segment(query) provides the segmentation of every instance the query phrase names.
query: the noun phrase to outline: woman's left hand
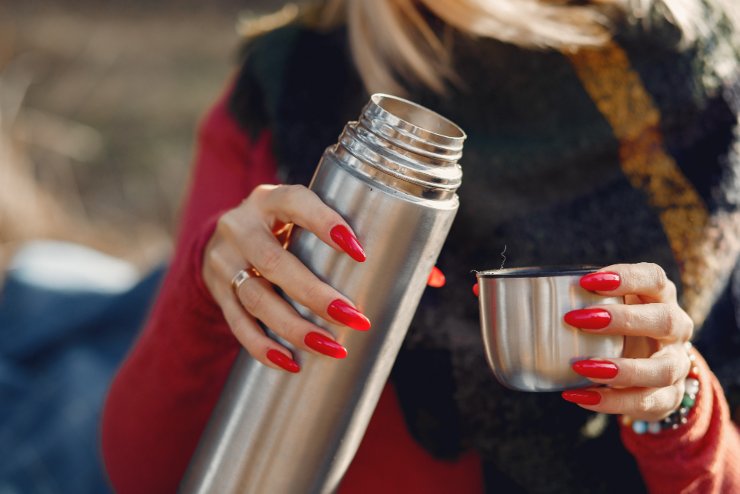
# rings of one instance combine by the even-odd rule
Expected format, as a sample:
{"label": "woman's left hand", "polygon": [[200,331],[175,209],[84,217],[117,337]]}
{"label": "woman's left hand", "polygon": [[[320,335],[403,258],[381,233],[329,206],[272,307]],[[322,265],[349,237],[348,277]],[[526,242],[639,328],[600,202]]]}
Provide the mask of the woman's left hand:
{"label": "woman's left hand", "polygon": [[572,311],[564,315],[567,323],[589,333],[626,335],[623,358],[595,359],[584,360],[573,364],[574,370],[594,382],[608,386],[565,391],[562,395],[564,399],[578,404],[584,408],[602,413],[625,414],[637,420],[654,421],[662,419],[678,408],[684,394],[684,382],[691,366],[685,344],[692,336],[693,322],[685,311],[678,305],[676,287],[667,277],[665,272],[659,265],[648,263],[611,265],[581,278],[581,286],[604,296],[625,296],[625,304],[603,305]]}

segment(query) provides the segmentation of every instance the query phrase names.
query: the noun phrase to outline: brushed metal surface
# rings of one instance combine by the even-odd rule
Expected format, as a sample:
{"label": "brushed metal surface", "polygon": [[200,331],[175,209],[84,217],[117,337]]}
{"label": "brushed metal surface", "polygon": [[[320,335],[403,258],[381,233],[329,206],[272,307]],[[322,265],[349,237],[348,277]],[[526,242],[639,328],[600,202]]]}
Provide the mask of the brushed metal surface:
{"label": "brushed metal surface", "polygon": [[[458,163],[465,134],[455,125],[425,108],[387,95],[373,95],[358,123],[350,121],[338,144],[326,149],[310,186],[324,201],[347,219],[365,248],[367,260],[361,264],[327,246],[307,230],[294,229],[289,249],[315,273],[354,302],[374,325],[367,333],[328,323],[295,302],[288,300],[303,316],[332,333],[349,351],[344,361],[291,349],[302,368],[297,375],[266,368],[242,351],[237,360],[182,483],[182,493],[327,493],[336,490],[360,443],[458,207],[456,192],[462,174]],[[357,137],[356,126],[373,133],[373,138]],[[434,166],[430,165],[429,153],[434,153]]]}
{"label": "brushed metal surface", "polygon": [[622,297],[602,297],[579,286],[579,278],[592,270],[579,269],[569,273],[548,268],[516,268],[509,270],[501,270],[478,273],[481,326],[487,359],[497,379],[505,386],[522,391],[556,391],[593,384],[572,370],[570,364],[581,359],[619,357],[623,350],[623,336],[590,334],[570,326],[563,321],[564,314],[571,310],[597,305],[623,303]]}

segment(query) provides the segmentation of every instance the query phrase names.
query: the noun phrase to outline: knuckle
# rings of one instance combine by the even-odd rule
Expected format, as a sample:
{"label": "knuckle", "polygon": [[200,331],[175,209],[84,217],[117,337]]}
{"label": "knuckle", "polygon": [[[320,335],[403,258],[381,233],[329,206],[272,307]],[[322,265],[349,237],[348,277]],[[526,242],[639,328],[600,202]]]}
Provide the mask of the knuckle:
{"label": "knuckle", "polygon": [[215,231],[220,236],[225,239],[232,241],[240,237],[244,232],[246,226],[240,219],[238,210],[230,210],[222,215],[217,222]]}
{"label": "knuckle", "polygon": [[302,335],[307,332],[305,328],[305,322],[299,318],[289,318],[281,324],[283,332],[282,336],[292,343],[297,346],[303,346],[303,342],[301,336]]}
{"label": "knuckle", "polygon": [[304,195],[310,192],[308,188],[304,185],[300,184],[289,184],[291,185],[286,185],[284,186],[285,190],[291,193],[296,194],[300,194]]}
{"label": "knuckle", "polygon": [[660,265],[656,264],[651,264],[652,275],[654,282],[655,287],[660,291],[665,290],[672,283],[669,279],[664,269]]}
{"label": "knuckle", "polygon": [[221,255],[217,248],[210,248],[212,249],[207,249],[204,255],[204,264],[213,267],[213,268],[220,267],[221,259]]}
{"label": "knuckle", "polygon": [[228,232],[232,229],[233,223],[233,212],[229,211],[220,216],[217,222],[216,226],[216,230],[220,233]]}
{"label": "knuckle", "polygon": [[259,335],[255,331],[254,327],[246,317],[240,317],[230,323],[231,331],[240,343],[247,351],[251,355],[256,356],[255,352],[258,346]]}
{"label": "knuckle", "polygon": [[660,313],[657,337],[664,339],[670,338],[676,336],[677,326],[676,312],[668,305],[662,304],[660,311]]}
{"label": "knuckle", "polygon": [[285,252],[283,249],[276,245],[264,249],[259,260],[256,264],[258,271],[263,275],[269,278],[272,275],[278,270],[284,258]]}
{"label": "knuckle", "polygon": [[[631,311],[629,306],[625,306],[625,310],[621,311],[621,324],[626,332],[633,332],[639,328],[640,324],[639,320],[640,318],[632,309]],[[614,309],[611,310],[614,312]]]}
{"label": "knuckle", "polygon": [[305,194],[308,190],[305,186],[298,184],[285,184],[279,186],[276,191],[282,201],[294,201],[298,202],[300,197],[305,196]]}
{"label": "knuckle", "polygon": [[264,344],[261,343],[259,337],[255,336],[246,338],[242,343],[243,348],[246,350],[249,355],[261,362],[265,363],[267,359],[266,358],[264,348]]}
{"label": "knuckle", "polygon": [[277,188],[275,186],[266,184],[260,184],[253,189],[249,196],[252,197],[256,197],[263,196],[273,191]]}
{"label": "knuckle", "polygon": [[259,283],[249,282],[252,280],[247,280],[242,286],[239,295],[243,306],[247,312],[256,316],[261,312],[262,307],[265,294],[265,290],[263,290]]}
{"label": "knuckle", "polygon": [[660,335],[661,337],[665,338],[669,338],[677,336],[678,329],[680,326],[676,312],[672,307],[668,305],[664,305],[662,310],[663,310],[662,318],[663,322],[663,330]]}
{"label": "knuckle", "polygon": [[262,184],[255,187],[246,198],[242,202],[243,207],[260,207],[259,204],[263,203],[276,188],[276,186],[267,184]]}
{"label": "knuckle", "polygon": [[671,385],[678,381],[680,374],[680,368],[679,364],[675,360],[671,359],[661,368],[658,375],[659,381],[662,385],[667,386]]}
{"label": "knuckle", "polygon": [[344,221],[340,215],[333,210],[327,206],[324,206],[318,216],[319,223],[318,228],[322,228],[326,231],[330,231],[335,225],[340,225],[344,223]]}
{"label": "knuckle", "polygon": [[641,414],[648,414],[654,409],[655,405],[655,399],[653,394],[647,393],[643,393],[637,397],[635,405],[635,409]]}
{"label": "knuckle", "polygon": [[231,327],[232,331],[235,335],[239,335],[241,340],[245,342],[245,344],[251,340],[249,337],[250,327],[245,318],[239,318],[232,322]]}
{"label": "knuckle", "polygon": [[312,282],[306,284],[301,294],[303,300],[307,302],[320,301],[325,299],[323,291],[323,288],[320,283],[316,282]]}
{"label": "knuckle", "polygon": [[667,296],[670,300],[676,300],[677,296],[677,290],[676,286],[674,282],[668,278],[666,278],[666,286],[665,288]]}
{"label": "knuckle", "polygon": [[246,197],[241,201],[240,206],[246,208],[250,207],[253,203],[261,201],[264,197],[266,193],[263,185],[259,185],[252,190],[247,197]]}
{"label": "knuckle", "polygon": [[695,325],[694,321],[685,311],[681,310],[682,318],[684,322],[684,326],[686,329],[686,341],[690,341],[693,335],[695,329]]}

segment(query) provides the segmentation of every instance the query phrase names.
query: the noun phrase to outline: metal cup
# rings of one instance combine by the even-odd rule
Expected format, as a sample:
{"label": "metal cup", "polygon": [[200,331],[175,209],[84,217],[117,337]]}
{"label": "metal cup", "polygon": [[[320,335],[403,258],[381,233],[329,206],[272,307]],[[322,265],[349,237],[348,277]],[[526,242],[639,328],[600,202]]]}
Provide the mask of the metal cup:
{"label": "metal cup", "polygon": [[604,297],[582,288],[578,282],[583,275],[593,272],[598,268],[582,267],[525,267],[477,272],[481,325],[487,359],[496,377],[504,386],[521,391],[554,391],[586,386],[593,383],[572,371],[571,364],[576,361],[591,358],[612,358],[622,356],[624,336],[586,333],[565,323],[562,316],[568,311],[595,305],[624,303],[622,297]]}

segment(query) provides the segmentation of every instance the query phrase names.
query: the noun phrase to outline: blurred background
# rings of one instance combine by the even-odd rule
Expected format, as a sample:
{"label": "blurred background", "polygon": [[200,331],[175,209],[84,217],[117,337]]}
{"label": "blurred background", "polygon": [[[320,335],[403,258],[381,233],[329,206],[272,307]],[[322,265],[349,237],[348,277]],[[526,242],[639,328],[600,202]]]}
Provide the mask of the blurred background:
{"label": "blurred background", "polygon": [[236,63],[239,43],[238,25],[257,15],[279,9],[284,2],[273,0],[140,0],[130,1],[56,0],[0,0],[0,266],[5,265],[20,241],[41,237],[78,241],[130,261],[143,271],[166,258],[169,250],[179,202],[186,183],[198,120],[220,91]]}
{"label": "blurred background", "polygon": [[222,91],[231,72],[237,67],[241,33],[258,16],[282,8],[284,2],[272,0],[0,0],[0,493],[109,493],[99,452],[99,424],[103,400],[112,377],[146,317],[170,255],[179,204],[187,183],[199,120]]}

